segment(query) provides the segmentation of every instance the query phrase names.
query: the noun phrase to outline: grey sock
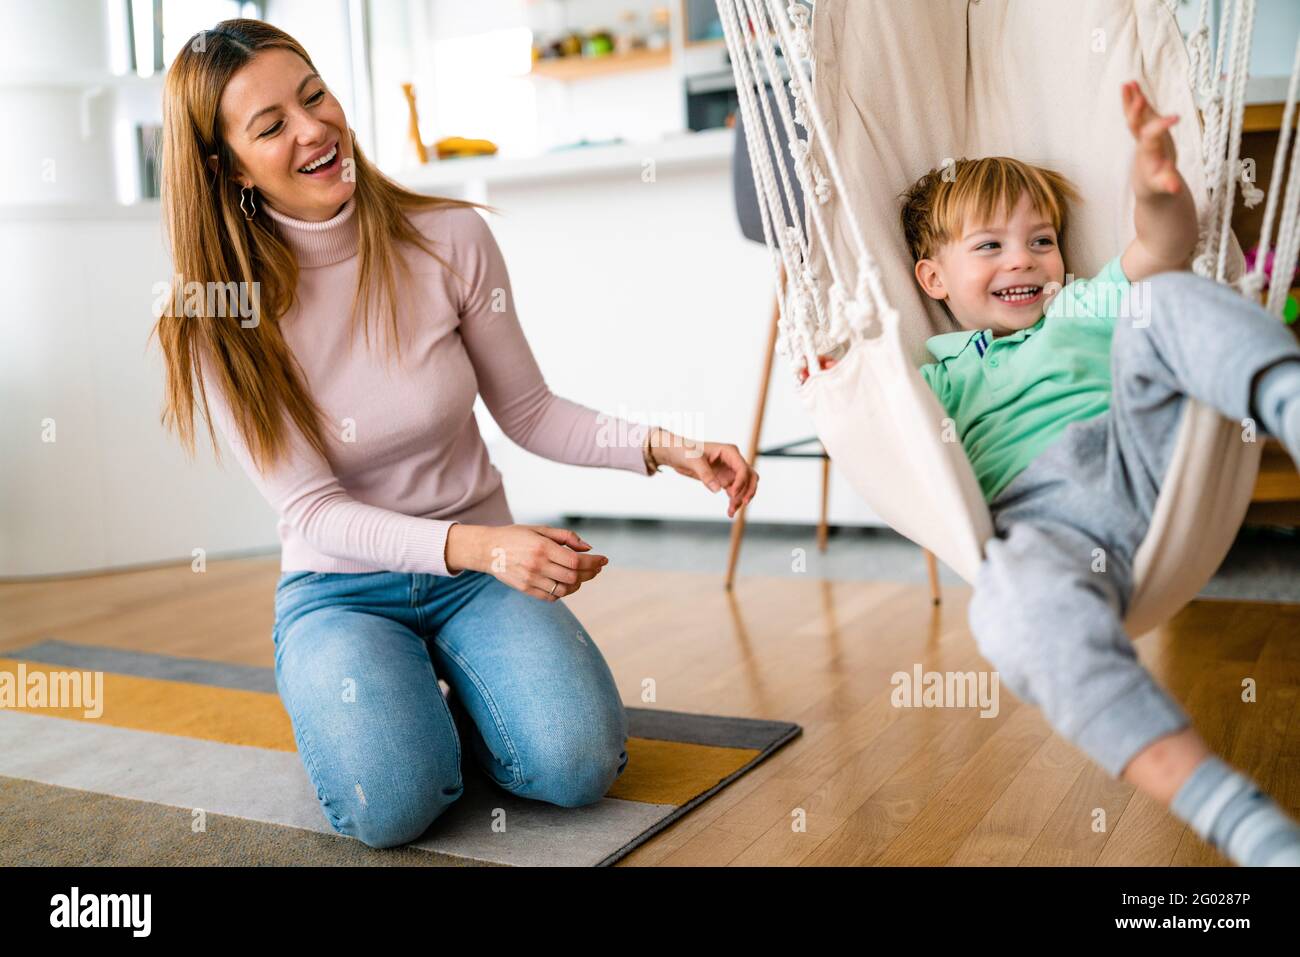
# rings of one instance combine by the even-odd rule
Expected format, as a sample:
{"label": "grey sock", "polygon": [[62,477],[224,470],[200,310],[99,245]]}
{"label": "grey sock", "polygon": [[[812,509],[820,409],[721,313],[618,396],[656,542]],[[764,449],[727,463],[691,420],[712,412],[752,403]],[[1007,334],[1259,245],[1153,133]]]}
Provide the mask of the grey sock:
{"label": "grey sock", "polygon": [[1268,368],[1258,379],[1253,397],[1255,411],[1267,432],[1282,441],[1294,459],[1300,464],[1300,357],[1281,361]]}
{"label": "grey sock", "polygon": [[1175,795],[1170,809],[1203,838],[1236,863],[1246,866],[1300,866],[1300,827],[1285,814],[1280,807],[1251,781],[1212,755],[1201,762]]}

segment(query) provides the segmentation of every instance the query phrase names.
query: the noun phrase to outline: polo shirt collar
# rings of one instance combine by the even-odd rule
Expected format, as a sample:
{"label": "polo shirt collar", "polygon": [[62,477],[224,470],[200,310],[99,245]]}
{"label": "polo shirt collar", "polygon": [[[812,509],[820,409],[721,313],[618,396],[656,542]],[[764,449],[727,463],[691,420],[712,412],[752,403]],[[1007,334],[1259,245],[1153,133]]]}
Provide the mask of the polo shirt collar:
{"label": "polo shirt collar", "polygon": [[933,336],[928,339],[926,345],[930,353],[940,362],[960,354],[972,341],[977,335],[981,335],[983,331],[973,331],[967,329]]}
{"label": "polo shirt collar", "polygon": [[930,337],[926,343],[927,350],[940,362],[958,355],[974,342],[977,337],[983,336],[986,347],[991,347],[994,343],[1011,342],[1020,342],[1041,328],[1047,316],[1042,316],[1034,325],[1018,330],[1010,335],[994,338],[991,330],[980,330],[974,331],[966,329]]}

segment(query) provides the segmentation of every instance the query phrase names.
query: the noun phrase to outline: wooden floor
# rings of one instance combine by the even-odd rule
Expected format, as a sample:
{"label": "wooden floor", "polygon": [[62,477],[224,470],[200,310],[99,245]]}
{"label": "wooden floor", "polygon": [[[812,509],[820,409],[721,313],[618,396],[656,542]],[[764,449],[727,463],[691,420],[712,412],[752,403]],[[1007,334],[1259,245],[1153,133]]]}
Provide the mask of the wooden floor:
{"label": "wooden floor", "polygon": [[[1050,731],[1038,713],[1002,689],[998,717],[981,719],[975,710],[893,708],[889,676],[898,671],[968,671],[986,668],[966,627],[968,588],[945,588],[943,605],[932,607],[924,585],[742,576],[729,596],[718,575],[609,568],[567,601],[603,650],[627,705],[784,720],[802,725],[802,736],[627,857],[626,865],[859,865],[863,864],[1200,865],[1224,862],[1157,804],[1107,776]],[[35,584],[0,584],[0,652],[47,638],[270,667],[276,558],[215,562],[200,576],[186,565]],[[1213,748],[1256,779],[1295,815],[1300,807],[1300,605],[1196,601],[1167,626],[1138,640],[1139,656],[1184,706]],[[1250,677],[1258,687],[1257,703],[1241,702],[1242,682]],[[641,699],[646,678],[654,679],[655,701]],[[1093,830],[1098,808],[1105,811],[1105,831]]]}

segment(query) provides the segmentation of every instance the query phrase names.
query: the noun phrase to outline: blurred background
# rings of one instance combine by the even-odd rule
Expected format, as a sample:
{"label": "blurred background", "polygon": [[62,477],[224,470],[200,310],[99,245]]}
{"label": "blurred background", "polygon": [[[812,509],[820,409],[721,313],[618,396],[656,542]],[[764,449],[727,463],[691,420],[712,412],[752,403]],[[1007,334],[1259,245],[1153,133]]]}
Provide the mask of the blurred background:
{"label": "blurred background", "polygon": [[[0,316],[0,577],[19,579],[188,561],[197,547],[212,557],[277,553],[274,514],[228,455],[221,470],[201,443],[194,465],[159,424],[163,377],[157,345],[150,342],[152,287],[170,276],[156,194],[162,79],[177,50],[199,30],[238,16],[264,18],[299,39],[340,101],[363,147],[385,172],[416,190],[489,202],[504,211],[488,220],[507,258],[521,321],[552,391],[596,409],[747,450],[754,424],[774,298],[769,258],[741,232],[733,188],[735,86],[713,0],[0,0],[0,112],[7,144],[0,154],[0,266],[10,306]],[[604,550],[653,565],[725,569],[730,526],[723,502],[671,474],[657,479],[561,465],[532,456],[505,440],[479,401],[477,416],[518,522],[602,523]],[[791,547],[808,546],[811,568],[834,576],[923,579],[921,552],[885,530],[832,469],[825,492],[817,458],[770,456],[758,461],[763,490],[751,506],[742,569],[789,573]],[[1267,119],[1285,96],[1300,16],[1296,0],[1260,0],[1249,95],[1263,180],[1278,128]],[[783,361],[776,361],[762,432],[764,448],[812,436]],[[1273,560],[1294,541],[1295,512],[1268,508],[1255,514]],[[824,496],[834,541],[824,555],[814,553]],[[1192,27],[1200,0],[1179,6],[1180,23]],[[1287,503],[1288,485],[1269,501]]]}

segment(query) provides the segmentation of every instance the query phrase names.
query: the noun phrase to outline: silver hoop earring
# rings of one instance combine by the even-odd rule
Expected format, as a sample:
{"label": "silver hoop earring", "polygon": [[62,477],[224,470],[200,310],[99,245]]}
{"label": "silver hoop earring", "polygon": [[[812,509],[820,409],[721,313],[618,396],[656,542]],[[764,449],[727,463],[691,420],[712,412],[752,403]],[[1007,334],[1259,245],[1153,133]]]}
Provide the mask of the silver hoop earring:
{"label": "silver hoop earring", "polygon": [[[256,212],[256,207],[254,199],[254,195],[251,187],[242,187],[240,193],[241,197],[240,206],[241,210],[247,220],[252,220]],[[247,198],[252,208],[251,213],[245,206],[246,193],[248,194]]]}

